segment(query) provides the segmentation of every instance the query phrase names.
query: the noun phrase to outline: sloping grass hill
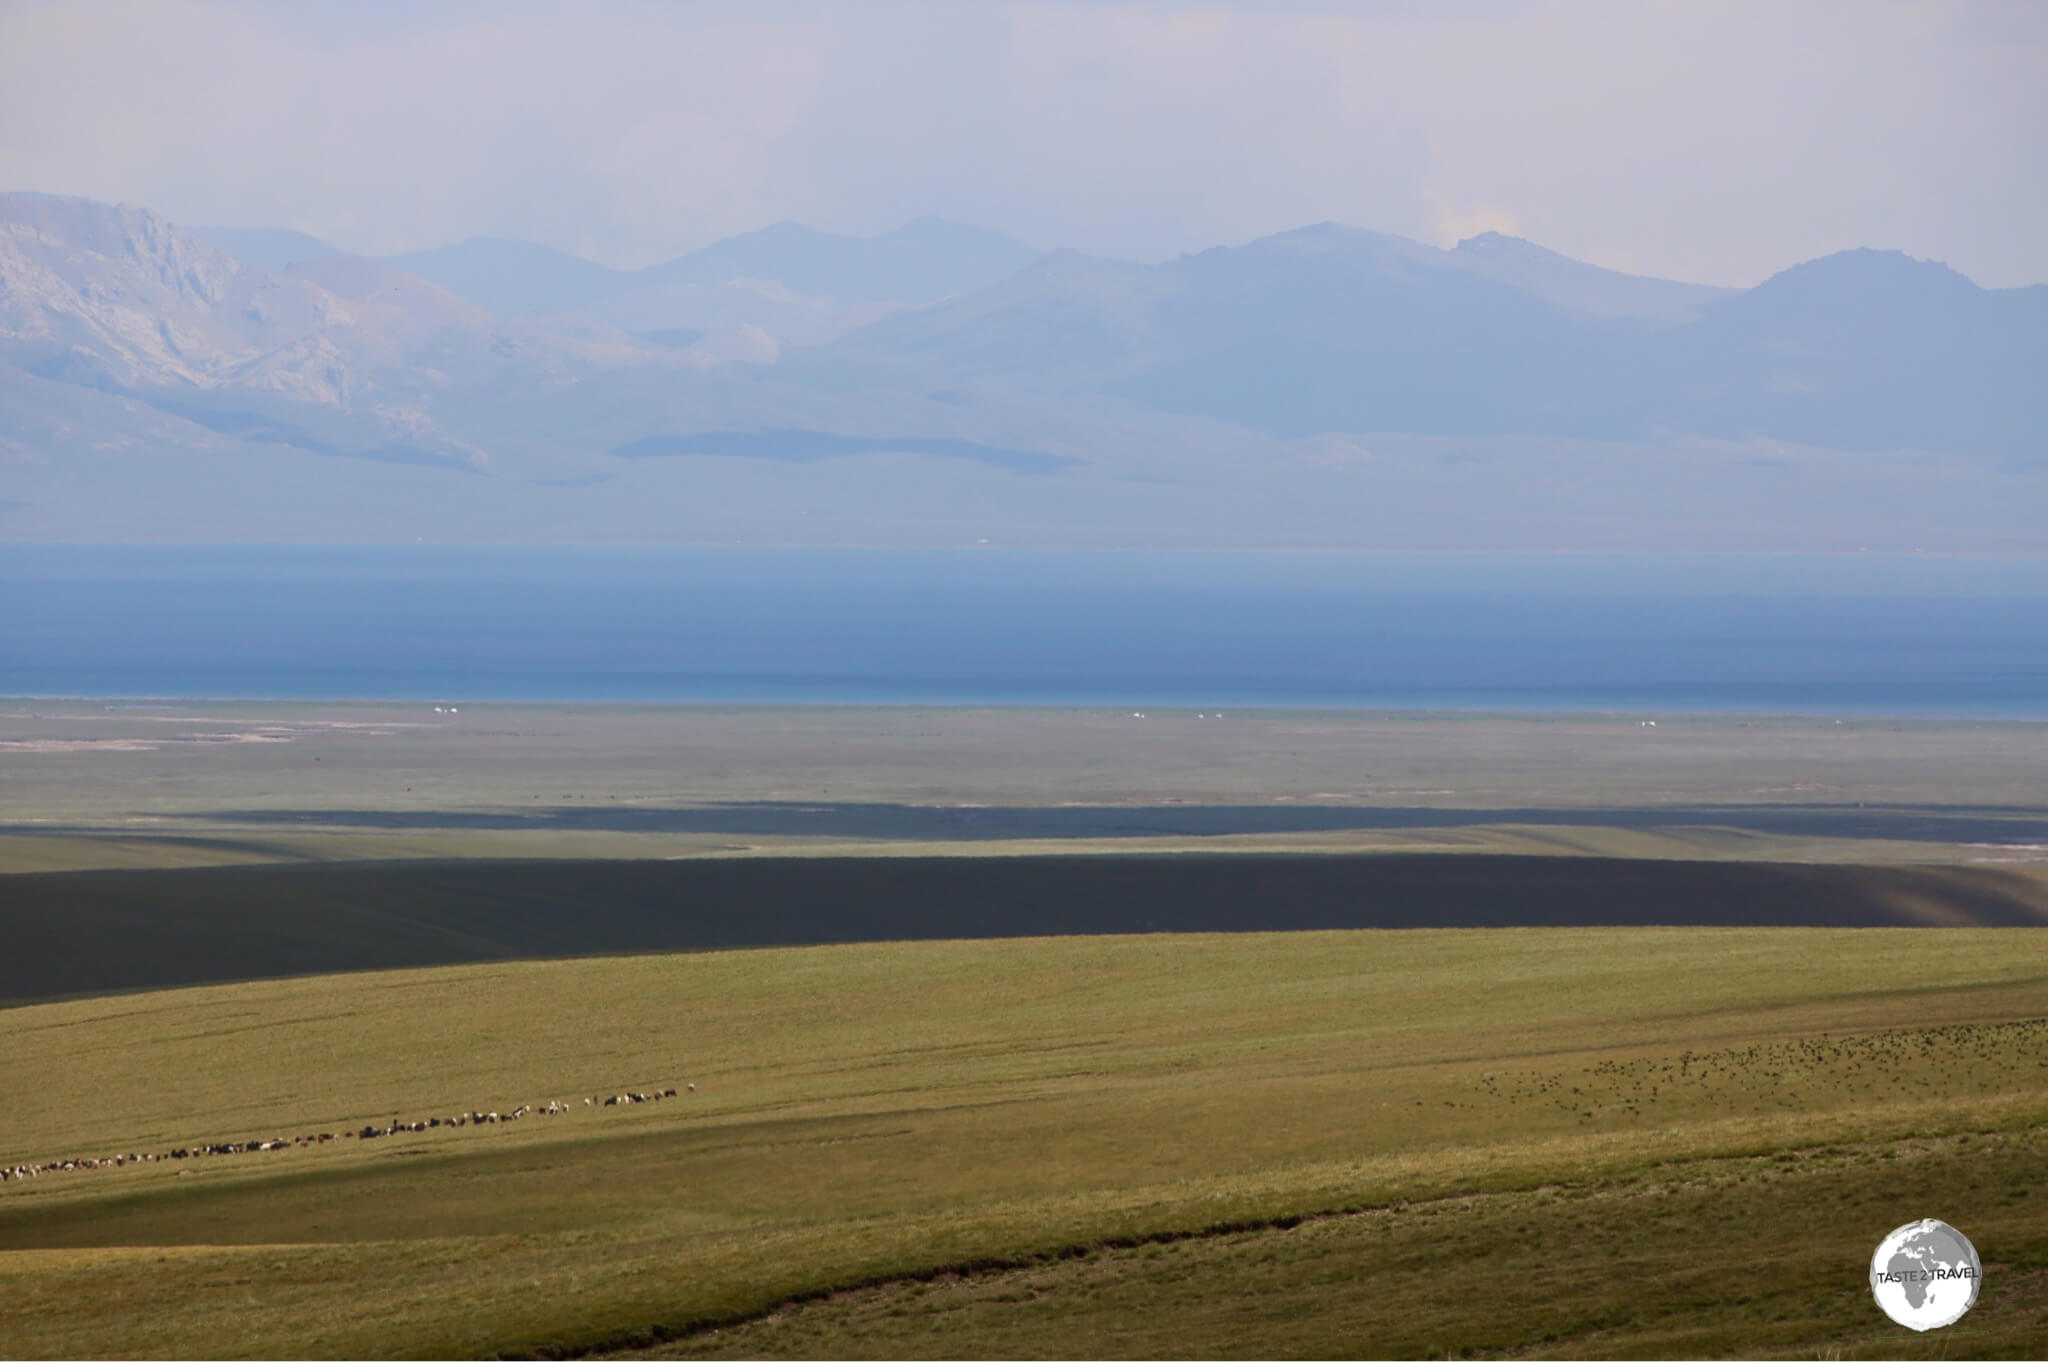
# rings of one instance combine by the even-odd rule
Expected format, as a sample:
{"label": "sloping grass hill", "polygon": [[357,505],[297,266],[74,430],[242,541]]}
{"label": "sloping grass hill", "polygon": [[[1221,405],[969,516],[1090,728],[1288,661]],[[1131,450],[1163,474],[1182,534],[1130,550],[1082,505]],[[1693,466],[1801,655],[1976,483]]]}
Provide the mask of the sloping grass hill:
{"label": "sloping grass hill", "polygon": [[[1504,929],[1067,937],[836,945],[366,972],[44,1003],[0,1009],[0,1166],[282,1138],[281,1149],[72,1168],[0,1183],[0,1356],[549,1355],[670,1339],[744,1352],[1365,1354],[2038,1355],[2048,1317],[2048,1149],[2048,959],[2035,932],[1709,928]],[[1870,1306],[1862,1274],[1883,1233],[1930,1214],[1970,1234],[1988,1266],[1968,1335],[1908,1337]],[[867,1284],[892,1293],[875,1309],[778,1334],[792,1302]],[[525,1118],[303,1144],[302,1136],[522,1106]],[[677,1098],[612,1107],[584,1099],[659,1086]]]}

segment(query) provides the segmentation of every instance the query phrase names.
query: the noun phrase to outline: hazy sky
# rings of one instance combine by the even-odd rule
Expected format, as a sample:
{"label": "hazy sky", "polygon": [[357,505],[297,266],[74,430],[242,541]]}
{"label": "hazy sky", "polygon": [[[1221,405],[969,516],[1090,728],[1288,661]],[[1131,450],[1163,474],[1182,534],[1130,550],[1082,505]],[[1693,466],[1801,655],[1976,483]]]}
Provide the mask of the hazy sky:
{"label": "hazy sky", "polygon": [[479,233],[543,241],[618,265],[644,264],[780,218],[867,233],[933,213],[1007,230],[1031,242],[1151,260],[1328,218],[1441,243],[1491,227],[1620,269],[1744,285],[1798,260],[1858,244],[1902,248],[2000,286],[2048,280],[2048,4],[1876,0],[1594,4],[1527,0],[1257,3],[849,0],[845,3],[259,4],[220,0],[0,0],[0,185],[147,204],[188,225],[289,225],[367,253],[437,245]]}

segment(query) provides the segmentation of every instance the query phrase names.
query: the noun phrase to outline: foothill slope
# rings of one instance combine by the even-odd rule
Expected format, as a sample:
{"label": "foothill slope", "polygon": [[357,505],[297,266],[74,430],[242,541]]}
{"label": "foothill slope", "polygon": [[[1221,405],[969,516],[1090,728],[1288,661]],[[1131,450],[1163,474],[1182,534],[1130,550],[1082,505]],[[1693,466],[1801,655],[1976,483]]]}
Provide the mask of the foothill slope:
{"label": "foothill slope", "polygon": [[[904,1303],[907,1334],[734,1335],[733,1350],[1127,1354],[1170,1344],[1203,1318],[1220,1328],[1203,1350],[1242,1355],[1529,1351],[1634,1355],[1897,1350],[1895,1328],[1858,1296],[1869,1247],[1899,1222],[1933,1213],[1966,1230],[1990,1266],[1971,1352],[2038,1352],[2048,1206],[2023,1194],[2042,1156],[2044,957],[2000,930],[1554,929],[1139,936],[866,944],[356,973],[0,1009],[0,1071],[18,1104],[0,1139],[0,1162],[111,1155],[563,1102],[567,1115],[49,1174],[0,1186],[0,1355],[557,1355],[684,1337],[717,1348],[714,1326],[783,1319],[788,1302],[874,1282],[997,1294],[932,1334],[930,1312]],[[608,1108],[582,1099],[631,1087],[692,1085],[675,1100]],[[1133,1273],[1161,1283],[1155,1308],[1118,1324],[1104,1304],[1136,1295]]]}

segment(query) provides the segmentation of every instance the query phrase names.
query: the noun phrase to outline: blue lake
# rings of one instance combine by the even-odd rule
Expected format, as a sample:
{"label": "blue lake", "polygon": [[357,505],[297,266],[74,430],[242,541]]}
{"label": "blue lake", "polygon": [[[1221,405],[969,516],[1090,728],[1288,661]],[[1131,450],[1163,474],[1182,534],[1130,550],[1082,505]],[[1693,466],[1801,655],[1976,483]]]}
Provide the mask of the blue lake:
{"label": "blue lake", "polygon": [[0,545],[0,694],[116,698],[345,698],[1412,707],[1548,710],[1621,709],[2048,718],[2048,559],[1912,555],[1713,556],[347,546]]}

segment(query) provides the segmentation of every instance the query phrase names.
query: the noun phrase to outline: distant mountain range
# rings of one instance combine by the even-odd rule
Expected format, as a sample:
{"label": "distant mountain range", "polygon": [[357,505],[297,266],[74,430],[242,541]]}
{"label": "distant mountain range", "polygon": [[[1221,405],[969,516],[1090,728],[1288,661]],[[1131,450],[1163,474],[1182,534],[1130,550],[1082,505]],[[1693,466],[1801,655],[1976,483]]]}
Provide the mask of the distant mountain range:
{"label": "distant mountain range", "polygon": [[992,528],[1011,542],[1267,542],[1594,546],[1641,540],[1750,547],[1925,539],[2048,545],[2048,500],[2015,507],[2048,487],[2048,287],[1987,291],[1942,265],[1861,249],[1797,265],[1744,292],[1626,275],[1492,233],[1445,248],[1328,223],[1150,266],[1029,248],[996,233],[928,218],[868,239],[778,224],[639,271],[614,270],[540,245],[489,239],[370,261],[285,229],[177,228],[145,209],[19,192],[0,203],[0,535],[157,534],[261,535],[779,539],[916,542]]}
{"label": "distant mountain range", "polygon": [[185,229],[187,235],[232,257],[251,268],[282,273],[292,264],[317,257],[342,253],[338,249],[304,232],[282,228],[205,227]]}
{"label": "distant mountain range", "polygon": [[[819,232],[793,222],[778,223],[641,270],[616,270],[543,245],[480,237],[445,247],[381,257],[380,263],[432,282],[498,316],[573,314],[634,330],[671,332],[753,324],[779,339],[818,339],[897,307],[926,303],[987,286],[1013,275],[1039,254],[1002,234],[930,217],[881,235],[867,238]],[[253,268],[276,272],[339,251],[314,237],[286,229],[212,227],[188,233]]]}
{"label": "distant mountain range", "polygon": [[949,383],[1004,383],[1060,393],[1097,392],[1284,436],[1353,432],[1642,439],[1673,431],[1739,439],[1759,436],[1842,449],[1914,449],[2048,460],[2048,385],[2038,378],[2048,347],[2048,287],[1985,291],[1946,267],[1890,252],[1855,250],[1794,267],[1742,293],[1615,274],[1491,233],[1447,250],[1327,223],[1146,268],[1056,253],[992,289],[877,322],[830,348],[851,357],[889,357]]}

